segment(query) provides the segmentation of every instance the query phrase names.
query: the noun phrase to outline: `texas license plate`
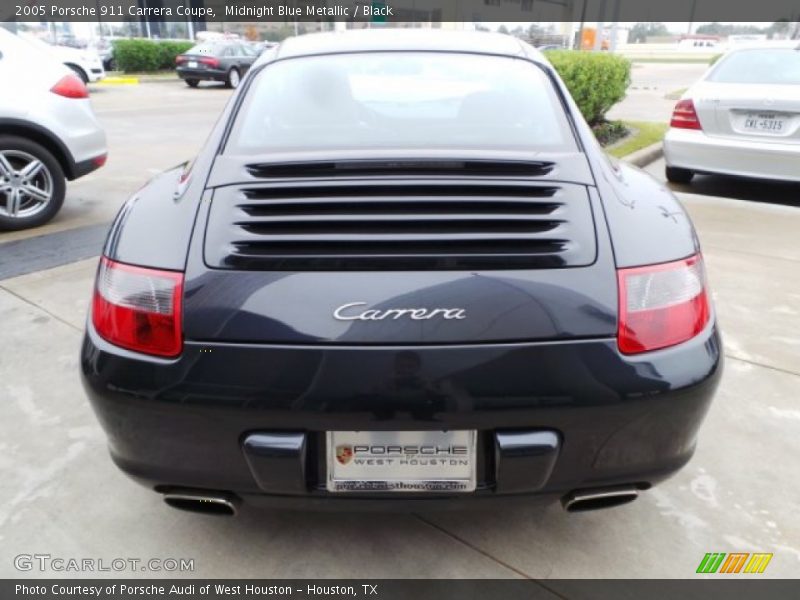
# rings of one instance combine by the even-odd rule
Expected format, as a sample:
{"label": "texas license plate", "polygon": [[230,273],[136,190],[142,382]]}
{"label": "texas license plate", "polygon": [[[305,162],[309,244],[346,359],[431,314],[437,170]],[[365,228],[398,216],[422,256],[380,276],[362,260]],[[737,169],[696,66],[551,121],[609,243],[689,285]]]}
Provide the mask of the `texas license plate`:
{"label": "texas license plate", "polygon": [[326,437],[328,474],[327,489],[332,492],[471,492],[476,489],[476,431],[472,430],[454,431],[414,431],[392,432],[345,431],[327,432]]}
{"label": "texas license plate", "polygon": [[745,116],[744,125],[744,130],[777,135],[783,133],[787,125],[787,117],[774,113],[749,113]]}
{"label": "texas license plate", "polygon": [[198,67],[198,63],[195,61],[188,61],[187,65],[189,69],[190,68],[196,68]]}

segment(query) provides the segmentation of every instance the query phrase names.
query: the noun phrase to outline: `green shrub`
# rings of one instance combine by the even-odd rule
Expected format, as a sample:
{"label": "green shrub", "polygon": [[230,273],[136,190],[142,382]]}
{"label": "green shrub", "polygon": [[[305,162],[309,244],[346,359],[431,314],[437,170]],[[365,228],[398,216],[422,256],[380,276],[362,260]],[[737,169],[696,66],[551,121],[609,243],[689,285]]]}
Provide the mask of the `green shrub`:
{"label": "green shrub", "polygon": [[118,69],[127,72],[138,72],[157,71],[161,62],[161,57],[159,49],[156,43],[149,40],[135,39],[114,40],[114,58]]}
{"label": "green shrub", "polygon": [[608,110],[623,99],[630,82],[631,62],[627,59],[613,54],[596,52],[566,51],[558,51],[546,52],[548,58],[563,80],[586,120],[592,125],[602,122]]}
{"label": "green shrub", "polygon": [[186,52],[196,44],[190,41],[189,41],[163,41],[158,43],[161,58],[159,69],[173,69],[175,66],[175,59],[177,56]]}
{"label": "green shrub", "polygon": [[118,69],[127,72],[148,72],[174,68],[176,56],[185,52],[195,44],[190,41],[157,41],[142,39],[123,39],[114,41],[114,58]]}

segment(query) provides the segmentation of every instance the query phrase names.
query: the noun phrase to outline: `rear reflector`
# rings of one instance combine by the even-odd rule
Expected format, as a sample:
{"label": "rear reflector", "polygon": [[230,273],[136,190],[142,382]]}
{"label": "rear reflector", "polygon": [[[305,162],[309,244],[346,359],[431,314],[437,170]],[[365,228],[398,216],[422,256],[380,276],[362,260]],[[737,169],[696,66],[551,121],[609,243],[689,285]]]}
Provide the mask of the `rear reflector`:
{"label": "rear reflector", "polygon": [[679,101],[675,106],[670,124],[671,127],[685,129],[702,130],[702,128],[693,103],[692,99],[685,99]]}
{"label": "rear reflector", "polygon": [[80,78],[74,74],[68,74],[63,77],[51,88],[51,92],[60,96],[73,99],[84,99],[89,97],[88,90],[86,86]]}
{"label": "rear reflector", "polygon": [[92,159],[92,164],[97,167],[101,167],[105,165],[107,161],[107,154],[102,154]]}
{"label": "rear reflector", "polygon": [[672,346],[686,341],[699,334],[708,322],[710,314],[702,259],[699,254],[688,259],[656,265],[618,270],[618,277],[620,306],[619,311],[618,344],[620,351],[626,354],[635,354]]}
{"label": "rear reflector", "polygon": [[100,262],[93,301],[92,316],[93,325],[100,336],[113,344],[135,351],[154,355],[171,357],[179,355],[182,350],[181,310],[182,306],[183,274],[175,272],[141,268],[115,262],[103,257]]}

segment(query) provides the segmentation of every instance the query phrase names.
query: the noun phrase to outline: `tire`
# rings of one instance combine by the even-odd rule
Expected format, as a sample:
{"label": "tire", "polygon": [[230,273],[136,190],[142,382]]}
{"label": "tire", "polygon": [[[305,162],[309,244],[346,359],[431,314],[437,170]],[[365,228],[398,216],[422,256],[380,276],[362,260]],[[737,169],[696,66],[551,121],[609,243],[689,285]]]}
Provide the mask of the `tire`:
{"label": "tire", "polygon": [[666,177],[669,182],[679,184],[689,184],[692,180],[694,176],[694,172],[690,170],[676,167],[667,166],[665,172]]}
{"label": "tire", "polygon": [[233,89],[237,88],[241,80],[241,76],[239,70],[235,68],[229,70],[227,76],[225,83],[226,87]]}
{"label": "tire", "polygon": [[89,79],[87,75],[84,70],[80,67],[76,65],[72,64],[66,64],[82,81],[86,86],[89,82]]}
{"label": "tire", "polygon": [[185,81],[186,85],[190,87],[191,88],[197,88],[199,84],[199,80],[195,79],[186,79]]}
{"label": "tire", "polygon": [[[59,162],[50,151],[35,142],[16,136],[0,135],[0,230],[20,230],[39,226],[51,220],[62,207],[66,191],[66,184],[64,172]],[[27,167],[36,166],[36,171],[26,179],[23,171]],[[25,188],[39,190],[35,195],[24,192]]]}

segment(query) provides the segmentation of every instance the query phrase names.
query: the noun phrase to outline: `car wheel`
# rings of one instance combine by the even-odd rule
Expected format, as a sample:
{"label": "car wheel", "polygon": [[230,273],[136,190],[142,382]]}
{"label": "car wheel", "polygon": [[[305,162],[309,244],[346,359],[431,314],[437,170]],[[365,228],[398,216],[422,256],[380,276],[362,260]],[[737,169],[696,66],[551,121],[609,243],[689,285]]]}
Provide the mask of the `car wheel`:
{"label": "car wheel", "polygon": [[81,67],[71,64],[66,65],[80,78],[85,85],[89,83],[88,77],[84,70]]}
{"label": "car wheel", "polygon": [[239,71],[235,68],[232,68],[228,73],[226,82],[226,86],[233,89],[237,88],[240,82],[241,78]]}
{"label": "car wheel", "polygon": [[39,226],[51,220],[60,209],[63,203],[66,191],[65,175],[61,166],[52,153],[37,143],[15,136],[0,136],[0,230],[16,230]]}
{"label": "car wheel", "polygon": [[199,80],[195,79],[186,79],[185,81],[186,85],[187,85],[192,88],[197,88],[199,84]]}
{"label": "car wheel", "polygon": [[690,170],[676,167],[667,166],[665,171],[667,180],[670,182],[680,184],[687,184],[691,182],[694,176],[694,172]]}

